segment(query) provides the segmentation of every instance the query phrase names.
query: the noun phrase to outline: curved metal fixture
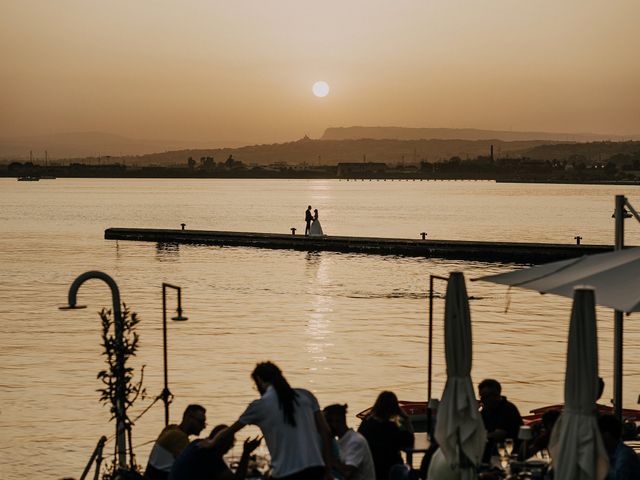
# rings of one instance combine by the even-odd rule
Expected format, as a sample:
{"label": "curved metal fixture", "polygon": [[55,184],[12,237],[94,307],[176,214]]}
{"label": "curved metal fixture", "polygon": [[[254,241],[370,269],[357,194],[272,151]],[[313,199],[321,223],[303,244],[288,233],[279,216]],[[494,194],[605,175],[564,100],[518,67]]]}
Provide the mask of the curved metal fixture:
{"label": "curved metal fixture", "polygon": [[88,280],[93,279],[99,279],[105,282],[110,287],[112,295],[114,322],[116,344],[118,353],[116,357],[117,366],[120,374],[116,381],[116,449],[118,466],[122,468],[126,468],[126,441],[125,410],[125,396],[124,387],[125,383],[124,374],[124,361],[120,348],[123,342],[123,323],[122,319],[120,295],[118,287],[112,277],[105,273],[100,271],[87,271],[76,278],[70,287],[68,295],[68,306],[60,307],[63,310],[86,308],[86,306],[81,306],[77,305],[77,293],[81,285]]}

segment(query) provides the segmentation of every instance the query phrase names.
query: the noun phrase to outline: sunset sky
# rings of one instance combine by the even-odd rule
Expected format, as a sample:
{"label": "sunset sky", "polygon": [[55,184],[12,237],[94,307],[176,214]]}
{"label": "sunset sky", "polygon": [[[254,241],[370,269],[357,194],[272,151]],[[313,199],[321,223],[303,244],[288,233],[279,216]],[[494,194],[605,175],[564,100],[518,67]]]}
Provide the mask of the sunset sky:
{"label": "sunset sky", "polygon": [[[0,93],[0,137],[86,131],[103,131],[137,138],[271,142],[295,140],[306,134],[317,139],[328,126],[472,127],[476,128],[624,134],[640,134],[640,0],[315,0],[157,0],[2,0],[0,7]],[[320,79],[330,84],[330,94],[323,98],[314,97],[311,86]]]}

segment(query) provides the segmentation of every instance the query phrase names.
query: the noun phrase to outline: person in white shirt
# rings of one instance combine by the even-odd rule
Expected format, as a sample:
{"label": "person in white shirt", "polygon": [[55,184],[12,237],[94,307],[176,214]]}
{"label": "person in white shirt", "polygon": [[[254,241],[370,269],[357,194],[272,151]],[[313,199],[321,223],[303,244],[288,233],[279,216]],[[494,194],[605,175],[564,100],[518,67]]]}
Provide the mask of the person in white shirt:
{"label": "person in white shirt", "polygon": [[372,456],[366,439],[359,433],[348,427],[346,420],[347,405],[333,404],[322,409],[332,434],[338,438],[338,443],[340,454],[339,462],[334,464],[334,468],[347,480],[375,480],[375,470]]}
{"label": "person in white shirt", "polygon": [[271,456],[272,480],[322,480],[331,478],[329,466],[332,462],[330,450],[330,432],[316,399],[312,393],[304,389],[294,389],[289,384],[278,367],[269,361],[257,365],[251,375],[261,395],[260,399],[253,401],[235,423],[217,435],[211,440],[205,440],[200,443],[202,448],[212,448],[221,443],[244,427],[249,424],[257,425],[261,429]]}

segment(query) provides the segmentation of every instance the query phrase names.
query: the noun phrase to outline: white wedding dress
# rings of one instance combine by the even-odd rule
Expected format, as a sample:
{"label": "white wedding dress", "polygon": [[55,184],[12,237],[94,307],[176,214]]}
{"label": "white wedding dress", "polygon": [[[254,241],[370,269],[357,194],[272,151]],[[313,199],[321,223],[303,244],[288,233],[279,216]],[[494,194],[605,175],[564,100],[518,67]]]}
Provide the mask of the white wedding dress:
{"label": "white wedding dress", "polygon": [[324,236],[324,235],[319,219],[315,219],[312,223],[310,228],[309,235],[312,236]]}

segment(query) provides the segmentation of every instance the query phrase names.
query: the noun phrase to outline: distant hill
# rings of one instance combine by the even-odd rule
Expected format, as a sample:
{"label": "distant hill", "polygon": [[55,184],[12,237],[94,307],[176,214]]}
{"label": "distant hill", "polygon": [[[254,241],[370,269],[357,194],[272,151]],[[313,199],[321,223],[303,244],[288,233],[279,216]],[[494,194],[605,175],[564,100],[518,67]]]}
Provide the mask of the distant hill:
{"label": "distant hill", "polygon": [[430,128],[378,127],[352,126],[354,127],[335,127],[327,128],[321,138],[323,140],[374,139],[390,139],[407,140],[430,139],[453,140],[485,140],[522,141],[547,140],[557,142],[589,142],[609,140],[613,141],[640,140],[640,135],[630,136],[611,135],[588,133],[562,133],[503,131],[474,129]]}
{"label": "distant hill", "polygon": [[582,160],[588,162],[597,162],[606,161],[617,155],[640,156],[640,141],[628,141],[624,142],[593,142],[573,144],[564,144],[542,145],[521,151],[521,155],[540,160]]}
{"label": "distant hill", "polygon": [[60,159],[93,157],[138,155],[156,152],[188,148],[204,148],[231,147],[241,145],[241,142],[233,141],[218,141],[214,140],[205,142],[166,140],[151,140],[135,139],[113,134],[98,132],[78,132],[14,138],[0,138],[0,159],[11,160],[24,160],[29,158],[32,150],[34,158],[44,159],[46,150],[49,159]]}
{"label": "distant hill", "polygon": [[349,140],[313,140],[306,137],[294,142],[257,145],[234,148],[181,150],[120,159],[128,164],[149,165],[184,165],[190,156],[198,162],[201,157],[214,157],[214,162],[223,162],[231,155],[236,159],[247,164],[264,165],[282,162],[289,164],[312,164],[334,165],[340,162],[382,162],[394,165],[400,163],[417,163],[424,159],[433,162],[448,159],[453,156],[464,158],[474,158],[480,155],[488,155],[493,144],[495,156],[517,155],[532,148],[554,142],[544,141],[523,141],[505,142],[497,140],[376,140],[371,139]]}

